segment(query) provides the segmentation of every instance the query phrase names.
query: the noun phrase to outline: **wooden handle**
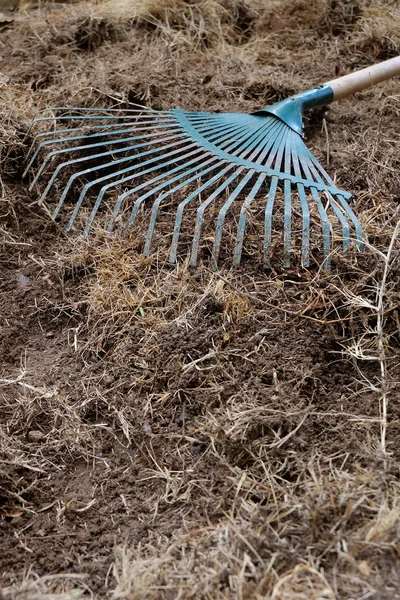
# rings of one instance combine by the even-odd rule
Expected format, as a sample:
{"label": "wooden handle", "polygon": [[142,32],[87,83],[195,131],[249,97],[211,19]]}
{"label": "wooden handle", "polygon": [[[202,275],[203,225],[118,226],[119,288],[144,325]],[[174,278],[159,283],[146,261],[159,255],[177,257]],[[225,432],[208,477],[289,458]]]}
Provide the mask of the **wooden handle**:
{"label": "wooden handle", "polygon": [[370,87],[378,83],[389,79],[400,74],[400,56],[388,60],[363,69],[359,71],[346,75],[328,82],[325,84],[331,87],[334,95],[333,100],[337,100],[345,98],[354,93]]}

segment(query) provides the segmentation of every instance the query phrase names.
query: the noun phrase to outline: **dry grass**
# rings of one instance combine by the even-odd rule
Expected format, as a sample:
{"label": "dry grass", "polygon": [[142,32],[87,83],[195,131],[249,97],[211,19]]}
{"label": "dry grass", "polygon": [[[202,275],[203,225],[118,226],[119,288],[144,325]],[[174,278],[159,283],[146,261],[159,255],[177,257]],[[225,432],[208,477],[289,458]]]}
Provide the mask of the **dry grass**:
{"label": "dry grass", "polygon": [[205,264],[190,270],[183,252],[176,268],[165,263],[168,238],[161,238],[157,253],[147,260],[138,252],[144,240],[141,228],[107,237],[98,229],[88,241],[63,235],[37,210],[20,179],[20,156],[24,148],[23,135],[36,106],[46,104],[123,105],[143,99],[155,108],[184,107],[247,111],[313,83],[400,52],[396,2],[321,1],[311,15],[308,2],[201,1],[197,2],[91,2],[23,16],[5,36],[5,56],[0,68],[9,79],[1,87],[2,236],[4,359],[0,374],[0,523],[4,549],[0,569],[1,599],[99,598],[300,599],[400,598],[398,542],[400,516],[398,471],[399,228],[395,202],[398,195],[399,97],[393,81],[332,108],[321,131],[321,113],[312,115],[308,124],[309,144],[341,184],[358,191],[355,209],[368,235],[367,253],[338,256],[330,275],[318,269],[265,272],[257,261],[249,260],[240,272],[226,265],[214,274]]}

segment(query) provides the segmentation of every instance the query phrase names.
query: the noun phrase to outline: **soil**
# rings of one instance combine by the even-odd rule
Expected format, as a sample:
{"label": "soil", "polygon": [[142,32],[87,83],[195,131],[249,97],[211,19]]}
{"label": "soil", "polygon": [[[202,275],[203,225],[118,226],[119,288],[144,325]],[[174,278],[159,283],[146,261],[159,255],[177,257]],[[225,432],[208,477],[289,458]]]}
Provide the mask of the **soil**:
{"label": "soil", "polygon": [[400,15],[396,2],[353,0],[284,1],[224,0],[141,2],[58,3],[9,13],[0,26],[1,245],[0,320],[0,599],[112,598],[298,599],[400,599],[399,516],[400,331],[399,242],[398,235],[400,108],[397,79],[324,110],[315,110],[306,120],[307,144],[341,187],[355,193],[354,207],[370,242],[364,253],[337,254],[329,274],[314,261],[311,267],[265,270],[257,255],[248,252],[240,269],[233,269],[224,248],[220,268],[214,273],[206,259],[195,269],[185,263],[191,232],[187,225],[177,267],[165,262],[172,210],[161,224],[157,250],[147,259],[140,252],[145,234],[140,224],[107,237],[99,228],[86,240],[52,222],[21,175],[31,136],[27,128],[37,109],[47,106],[129,107],[133,102],[164,110],[176,106],[195,110],[248,112],[335,76],[400,54]]}

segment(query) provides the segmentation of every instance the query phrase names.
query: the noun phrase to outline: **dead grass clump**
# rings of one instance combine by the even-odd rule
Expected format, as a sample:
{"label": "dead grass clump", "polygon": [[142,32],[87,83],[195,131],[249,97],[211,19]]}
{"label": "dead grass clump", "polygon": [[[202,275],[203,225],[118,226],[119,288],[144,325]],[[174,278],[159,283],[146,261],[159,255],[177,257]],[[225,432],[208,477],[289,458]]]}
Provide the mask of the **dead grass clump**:
{"label": "dead grass clump", "polygon": [[84,582],[85,578],[78,574],[68,574],[48,575],[40,578],[33,569],[29,569],[24,576],[20,583],[2,588],[2,600],[14,600],[18,597],[18,600],[77,600],[86,593],[88,593],[88,589]]}
{"label": "dead grass clump", "polygon": [[400,11],[396,2],[390,3],[383,4],[374,4],[363,9],[356,33],[356,43],[361,55],[369,58],[372,53],[374,57],[380,60],[385,60],[398,55],[400,51]]}
{"label": "dead grass clump", "polygon": [[[269,469],[272,465],[266,460],[263,481],[257,480],[247,470],[230,472],[229,478],[235,482],[236,496],[231,509],[217,526],[198,528],[191,532],[176,531],[171,540],[155,535],[148,543],[129,547],[116,547],[113,576],[117,580],[113,598],[141,598],[145,589],[149,598],[167,598],[172,594],[186,598],[216,599],[245,597],[256,600],[267,597],[284,600],[295,597],[331,600],[352,595],[359,598],[375,589],[371,574],[385,565],[385,558],[377,552],[371,537],[377,527],[380,533],[379,544],[385,544],[389,555],[398,534],[399,516],[395,497],[391,496],[391,508],[387,507],[381,480],[372,478],[370,473],[356,468],[352,471],[325,467],[314,458],[309,461],[305,475],[284,484],[278,473],[275,478]],[[397,581],[396,577],[384,583],[386,593],[394,592]]]}
{"label": "dead grass clump", "polygon": [[15,88],[11,79],[0,72],[0,177],[4,180],[10,180],[15,179],[16,172],[19,171],[18,164],[22,159],[24,146],[23,142],[24,128],[29,124],[29,116],[31,105],[31,100],[25,92],[21,89]]}

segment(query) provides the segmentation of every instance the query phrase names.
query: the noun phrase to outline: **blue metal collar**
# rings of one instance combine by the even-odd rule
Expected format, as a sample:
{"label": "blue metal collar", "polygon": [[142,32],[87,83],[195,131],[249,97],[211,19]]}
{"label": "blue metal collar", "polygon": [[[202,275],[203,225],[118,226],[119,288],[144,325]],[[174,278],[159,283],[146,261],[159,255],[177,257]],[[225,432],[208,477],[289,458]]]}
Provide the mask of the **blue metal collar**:
{"label": "blue metal collar", "polygon": [[261,115],[266,113],[274,115],[284,122],[293,130],[303,136],[303,122],[302,118],[304,110],[329,104],[333,99],[333,91],[331,87],[327,85],[322,85],[310,89],[300,93],[267,107],[253,113],[255,115]]}

